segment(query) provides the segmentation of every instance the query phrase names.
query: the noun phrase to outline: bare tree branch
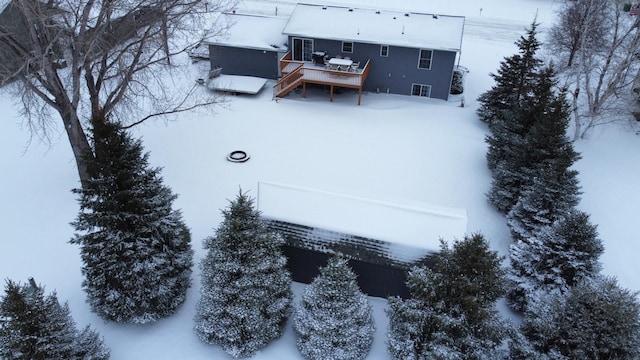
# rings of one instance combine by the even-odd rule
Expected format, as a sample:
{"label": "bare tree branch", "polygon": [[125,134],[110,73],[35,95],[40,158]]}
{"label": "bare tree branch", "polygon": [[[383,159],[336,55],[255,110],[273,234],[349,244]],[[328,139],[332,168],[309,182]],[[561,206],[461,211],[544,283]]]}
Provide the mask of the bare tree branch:
{"label": "bare tree branch", "polygon": [[613,122],[626,121],[632,118],[628,100],[634,78],[640,68],[637,57],[640,49],[640,35],[638,18],[623,12],[623,3],[619,0],[584,0],[570,3],[559,13],[559,22],[555,24],[550,32],[549,44],[558,62],[568,64],[560,72],[570,90],[574,120],[574,139],[584,138],[591,128]]}
{"label": "bare tree branch", "polygon": [[190,96],[179,97],[163,88],[165,82],[181,70],[180,61],[177,57],[209,35],[211,28],[214,33],[225,32],[223,28],[216,28],[215,15],[227,10],[234,5],[234,0],[209,0],[205,5],[204,0],[48,0],[10,0],[0,14],[0,55],[4,59],[0,64],[0,83],[20,98],[29,128],[46,134],[48,130],[42,119],[51,119],[50,108],[60,116],[75,156],[81,181],[88,179],[84,162],[92,149],[85,133],[92,117],[101,113],[130,127],[152,118],[173,114],[215,104],[220,100],[214,96],[194,96],[195,87],[190,83],[186,89],[174,89]]}

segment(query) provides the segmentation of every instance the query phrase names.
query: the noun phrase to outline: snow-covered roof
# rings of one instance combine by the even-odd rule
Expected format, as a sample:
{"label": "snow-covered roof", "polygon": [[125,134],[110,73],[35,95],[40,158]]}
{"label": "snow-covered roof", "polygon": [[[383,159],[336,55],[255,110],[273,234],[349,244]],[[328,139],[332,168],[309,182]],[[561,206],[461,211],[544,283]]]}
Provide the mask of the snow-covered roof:
{"label": "snow-covered roof", "polygon": [[278,50],[287,51],[287,36],[282,34],[283,29],[287,22],[286,18],[253,15],[237,14],[222,14],[217,20],[220,27],[226,26],[228,30],[225,34],[209,39],[204,43],[215,45],[220,45],[270,51]]}
{"label": "snow-covered roof", "polygon": [[[415,260],[427,253],[439,250],[439,239],[463,239],[467,229],[467,210],[411,201],[394,201],[373,199],[332,192],[274,183],[260,182],[258,188],[258,209],[266,218],[374,239],[389,243],[389,257],[404,261]],[[405,253],[410,247],[414,249],[412,253]],[[428,250],[423,252],[417,249]]]}
{"label": "snow-covered roof", "polygon": [[440,50],[460,51],[465,20],[464,16],[454,16],[434,14],[395,11],[305,4],[297,4],[284,30],[284,34],[294,36],[349,41],[416,48],[424,48]]}

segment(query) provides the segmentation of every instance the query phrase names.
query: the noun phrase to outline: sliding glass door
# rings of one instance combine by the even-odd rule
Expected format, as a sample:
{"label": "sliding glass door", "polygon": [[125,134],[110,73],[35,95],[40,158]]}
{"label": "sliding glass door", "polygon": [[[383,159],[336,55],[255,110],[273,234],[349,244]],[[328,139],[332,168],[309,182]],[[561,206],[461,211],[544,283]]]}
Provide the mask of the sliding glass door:
{"label": "sliding glass door", "polygon": [[292,54],[293,60],[298,61],[312,61],[313,43],[313,39],[293,38],[293,49]]}

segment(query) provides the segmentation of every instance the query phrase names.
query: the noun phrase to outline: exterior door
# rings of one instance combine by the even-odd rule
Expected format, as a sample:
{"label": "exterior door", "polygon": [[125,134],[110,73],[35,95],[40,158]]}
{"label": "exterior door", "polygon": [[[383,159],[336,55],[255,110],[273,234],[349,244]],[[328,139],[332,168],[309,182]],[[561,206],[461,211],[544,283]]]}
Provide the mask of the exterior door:
{"label": "exterior door", "polygon": [[311,39],[297,38],[293,38],[293,46],[292,57],[294,61],[312,61],[313,44],[313,40]]}

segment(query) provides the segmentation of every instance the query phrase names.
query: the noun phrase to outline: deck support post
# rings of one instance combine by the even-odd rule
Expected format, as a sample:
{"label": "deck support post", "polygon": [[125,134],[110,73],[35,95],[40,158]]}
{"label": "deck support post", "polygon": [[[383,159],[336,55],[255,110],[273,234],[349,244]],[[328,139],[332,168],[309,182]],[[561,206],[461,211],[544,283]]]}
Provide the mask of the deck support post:
{"label": "deck support post", "polygon": [[302,93],[303,98],[306,98],[306,83],[304,80],[302,83],[303,90]]}
{"label": "deck support post", "polygon": [[358,103],[356,104],[360,105],[361,103],[362,88],[361,85],[358,89]]}
{"label": "deck support post", "polygon": [[334,87],[333,85],[330,85],[330,102],[332,102],[333,101]]}

